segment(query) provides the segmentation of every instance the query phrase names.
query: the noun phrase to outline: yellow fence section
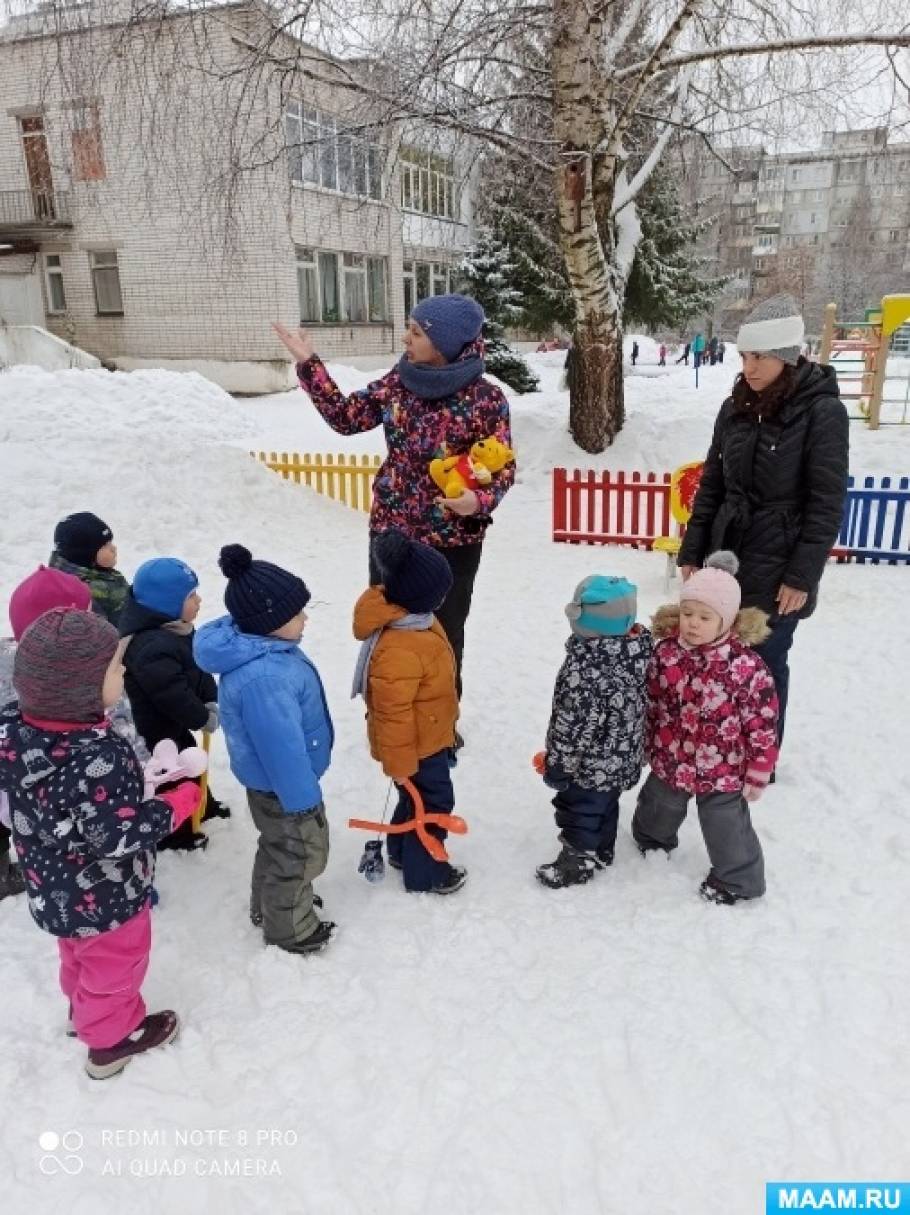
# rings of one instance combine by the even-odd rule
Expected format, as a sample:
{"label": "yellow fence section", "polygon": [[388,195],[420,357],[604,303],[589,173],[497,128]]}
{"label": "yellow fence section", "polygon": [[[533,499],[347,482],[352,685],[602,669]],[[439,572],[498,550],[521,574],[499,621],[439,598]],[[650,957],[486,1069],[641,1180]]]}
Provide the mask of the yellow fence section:
{"label": "yellow fence section", "polygon": [[306,484],[317,492],[344,503],[352,508],[368,512],[371,507],[373,482],[383,458],[375,455],[303,453],[251,452],[250,454],[271,469],[280,473],[284,479]]}

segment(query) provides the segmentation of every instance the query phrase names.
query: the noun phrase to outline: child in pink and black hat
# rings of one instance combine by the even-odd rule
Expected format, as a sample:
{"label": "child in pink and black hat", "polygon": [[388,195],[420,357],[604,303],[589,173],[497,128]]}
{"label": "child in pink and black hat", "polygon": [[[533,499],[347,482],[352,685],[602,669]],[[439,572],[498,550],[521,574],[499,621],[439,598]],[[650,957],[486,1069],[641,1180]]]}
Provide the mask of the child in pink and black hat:
{"label": "child in pink and black hat", "polygon": [[25,879],[30,911],[38,926],[58,939],[61,987],[68,998],[73,1032],[88,1046],[87,1073],[100,1080],[122,1070],[134,1055],[173,1040],[177,1032],[177,1017],[170,1009],[147,1016],[140,989],[147,968],[151,941],[150,897],[155,865],[155,844],[195,811],[199,788],[189,780],[167,793],[144,801],[145,785],[139,759],[127,741],[112,731],[104,710],[117,702],[123,691],[123,669],[116,629],[93,613],[57,607],[36,619],[23,634],[15,656],[13,680],[19,703],[0,708],[0,786],[10,799],[14,845]]}
{"label": "child in pink and black hat", "polygon": [[762,795],[776,763],[778,702],[773,680],[763,660],[748,647],[768,637],[768,614],[756,608],[740,609],[741,593],[735,574],[738,562],[733,553],[717,552],[683,584],[679,604],[658,609],[651,630],[658,641],[649,669],[646,749],[651,771],[639,794],[631,832],[642,854],[655,850],[670,852],[678,846],[678,830],[685,818],[690,798],[694,795],[712,868],[699,890],[707,900],[725,905],[761,896],[765,890],[763,853],[750,819],[749,805]]}

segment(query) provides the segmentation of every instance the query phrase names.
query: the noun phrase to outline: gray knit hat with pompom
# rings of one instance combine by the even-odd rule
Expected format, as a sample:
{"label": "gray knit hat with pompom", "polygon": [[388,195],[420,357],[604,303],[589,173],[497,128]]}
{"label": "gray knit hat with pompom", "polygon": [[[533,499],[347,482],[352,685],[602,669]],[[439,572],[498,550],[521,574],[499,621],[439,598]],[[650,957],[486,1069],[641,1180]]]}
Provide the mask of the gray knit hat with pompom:
{"label": "gray knit hat with pompom", "polygon": [[771,297],[756,306],[748,316],[739,331],[736,344],[740,354],[751,353],[770,354],[793,366],[798,363],[805,336],[804,322],[795,299],[789,294],[782,293]]}

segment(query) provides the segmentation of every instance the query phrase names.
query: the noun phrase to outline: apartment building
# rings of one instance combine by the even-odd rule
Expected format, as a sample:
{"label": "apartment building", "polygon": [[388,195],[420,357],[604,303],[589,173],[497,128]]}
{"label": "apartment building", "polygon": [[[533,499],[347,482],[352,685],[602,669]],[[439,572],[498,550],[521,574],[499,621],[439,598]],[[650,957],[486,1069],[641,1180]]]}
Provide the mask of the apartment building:
{"label": "apartment building", "polygon": [[773,154],[758,146],[725,148],[721,156],[735,171],[701,147],[695,156],[691,145],[681,151],[682,176],[688,203],[699,215],[714,220],[700,239],[699,248],[714,272],[730,276],[730,283],[717,302],[713,316],[704,319],[717,332],[732,337],[754,300],[783,289],[795,295],[803,308],[809,334],[819,334],[825,304],[834,299],[840,315],[860,317],[886,293],[910,291],[910,142],[890,142],[885,128],[826,133],[818,150]]}
{"label": "apartment building", "polygon": [[471,236],[471,158],[443,131],[410,129],[364,112],[358,97],[344,86],[349,66],[275,31],[266,8],[252,0],[198,13],[146,6],[141,9],[94,2],[38,9],[0,29],[0,320],[36,322],[121,369],[154,366],[200,371],[232,391],[263,393],[288,384],[288,363],[270,328],[271,320],[301,321],[315,332],[318,350],[332,357],[392,356],[407,313],[419,299],[452,289],[455,267]]}

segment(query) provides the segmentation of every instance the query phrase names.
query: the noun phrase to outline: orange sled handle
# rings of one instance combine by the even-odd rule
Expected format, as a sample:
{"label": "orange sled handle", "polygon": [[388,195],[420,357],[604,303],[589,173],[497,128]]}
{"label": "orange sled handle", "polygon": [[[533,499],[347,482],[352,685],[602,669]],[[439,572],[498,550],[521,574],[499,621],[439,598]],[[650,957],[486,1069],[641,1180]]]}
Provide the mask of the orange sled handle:
{"label": "orange sled handle", "polygon": [[414,830],[426,850],[435,861],[448,861],[448,855],[442,842],[426,830],[427,825],[437,826],[453,833],[462,835],[467,833],[468,827],[464,819],[454,814],[426,811],[421,794],[410,780],[406,778],[398,783],[407,790],[413,802],[415,813],[413,819],[403,823],[389,824],[360,819],[348,819],[349,828],[361,829],[388,834],[399,834]]}

